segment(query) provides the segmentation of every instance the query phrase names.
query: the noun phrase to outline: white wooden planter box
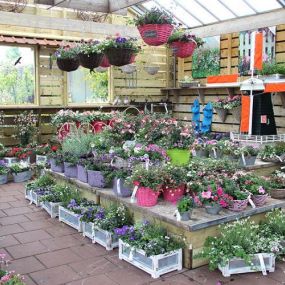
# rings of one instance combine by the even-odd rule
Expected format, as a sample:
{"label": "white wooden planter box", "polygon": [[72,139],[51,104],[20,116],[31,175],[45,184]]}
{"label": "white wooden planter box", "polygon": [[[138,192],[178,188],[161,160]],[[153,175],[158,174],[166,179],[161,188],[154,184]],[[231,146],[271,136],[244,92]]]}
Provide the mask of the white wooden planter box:
{"label": "white wooden planter box", "polygon": [[113,233],[103,230],[94,226],[93,229],[93,238],[92,242],[95,243],[97,243],[105,247],[107,251],[108,250],[113,250],[113,249],[118,247],[119,243],[118,241],[118,237]]}
{"label": "white wooden planter box", "polygon": [[236,274],[252,272],[262,271],[264,275],[266,275],[266,271],[273,272],[275,271],[275,255],[271,253],[261,253],[264,262],[264,266],[262,266],[259,258],[259,254],[254,254],[252,258],[253,266],[246,264],[244,260],[239,258],[235,258],[229,261],[225,266],[220,266],[219,264],[219,268],[222,273],[224,277],[230,277],[232,273],[233,274]]}
{"label": "white wooden planter box", "polygon": [[32,194],[34,192],[30,189],[25,188],[25,199],[29,200],[32,204],[33,201],[33,199]]}
{"label": "white wooden planter box", "polygon": [[163,274],[176,270],[182,270],[182,248],[168,253],[152,256],[147,257],[144,251],[139,249],[133,249],[129,244],[125,243],[121,240],[119,240],[119,259],[124,260],[139,268],[148,273],[154,278],[159,278]]}
{"label": "white wooden planter box", "polygon": [[69,210],[62,206],[59,206],[59,221],[63,222],[74,228],[80,232],[82,232],[82,223],[78,214],[76,214],[73,212]]}
{"label": "white wooden planter box", "polygon": [[59,216],[59,206],[63,203],[57,203],[44,201],[42,202],[41,203],[41,207],[48,212],[51,217],[51,218],[55,218]]}
{"label": "white wooden planter box", "polygon": [[87,237],[91,239],[93,243],[93,238],[94,224],[89,222],[88,223],[84,222],[82,222],[82,232],[84,237]]}
{"label": "white wooden planter box", "polygon": [[11,166],[13,163],[17,163],[18,162],[18,158],[14,157],[4,157],[4,159],[3,159],[7,166]]}
{"label": "white wooden planter box", "polygon": [[39,165],[47,163],[47,156],[41,155],[36,155],[36,164]]}
{"label": "white wooden planter box", "polygon": [[40,205],[40,199],[42,196],[43,195],[38,195],[36,192],[32,191],[31,193],[32,197],[32,201],[30,202],[34,203],[38,208]]}

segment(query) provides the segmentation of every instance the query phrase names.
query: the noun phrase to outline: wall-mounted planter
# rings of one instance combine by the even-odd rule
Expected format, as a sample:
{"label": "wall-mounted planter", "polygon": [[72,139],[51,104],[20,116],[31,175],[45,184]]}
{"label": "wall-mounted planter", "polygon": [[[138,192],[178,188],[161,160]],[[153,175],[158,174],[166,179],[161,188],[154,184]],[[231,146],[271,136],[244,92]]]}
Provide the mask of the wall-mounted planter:
{"label": "wall-mounted planter", "polygon": [[221,121],[221,122],[225,122],[227,117],[228,111],[227,109],[219,108],[215,108],[215,110],[217,114]]}

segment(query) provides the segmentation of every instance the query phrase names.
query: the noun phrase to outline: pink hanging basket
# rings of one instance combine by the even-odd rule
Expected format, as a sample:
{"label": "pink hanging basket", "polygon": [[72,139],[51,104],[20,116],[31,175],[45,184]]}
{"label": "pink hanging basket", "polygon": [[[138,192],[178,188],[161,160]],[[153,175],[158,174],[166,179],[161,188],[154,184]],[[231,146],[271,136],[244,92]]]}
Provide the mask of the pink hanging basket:
{"label": "pink hanging basket", "polygon": [[230,204],[229,210],[237,212],[240,212],[246,209],[248,204],[248,199],[244,200],[235,200],[231,201],[231,206]]}
{"label": "pink hanging basket", "polygon": [[145,25],[137,27],[139,31],[141,36],[146,44],[153,46],[159,46],[164,44],[167,43],[168,39],[172,32],[173,28],[173,26],[169,24],[147,24]]}
{"label": "pink hanging basket", "polygon": [[158,200],[159,192],[156,192],[151,189],[152,188],[144,187],[139,187],[136,194],[137,200],[137,205],[144,207],[151,207],[156,205]]}
{"label": "pink hanging basket", "polygon": [[185,191],[185,185],[182,185],[176,188],[168,188],[164,187],[163,190],[163,194],[164,200],[173,203],[175,203],[184,195]]}
{"label": "pink hanging basket", "polygon": [[59,127],[57,132],[57,136],[59,140],[63,140],[65,137],[69,135],[70,131],[70,124],[69,122],[65,122],[61,127]]}
{"label": "pink hanging basket", "polygon": [[265,204],[268,197],[268,194],[264,194],[266,195],[252,195],[252,200],[256,206],[263,206]]}
{"label": "pink hanging basket", "polygon": [[197,46],[196,42],[194,41],[188,42],[184,42],[176,41],[178,42],[174,42],[170,45],[173,51],[173,54],[178,57],[181,58],[186,58],[192,56],[192,55],[194,51]]}
{"label": "pink hanging basket", "polygon": [[93,125],[93,132],[96,133],[102,132],[102,131],[107,124],[104,121],[96,120],[92,122],[91,123],[92,127]]}
{"label": "pink hanging basket", "polygon": [[100,67],[107,68],[111,66],[107,57],[105,56],[107,55],[104,55],[102,60],[100,64]]}

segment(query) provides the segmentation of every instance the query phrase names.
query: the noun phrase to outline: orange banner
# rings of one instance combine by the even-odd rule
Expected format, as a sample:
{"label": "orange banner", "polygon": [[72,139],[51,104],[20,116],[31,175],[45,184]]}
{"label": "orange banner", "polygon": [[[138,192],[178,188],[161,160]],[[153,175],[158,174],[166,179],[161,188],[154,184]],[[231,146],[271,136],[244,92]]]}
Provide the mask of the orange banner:
{"label": "orange banner", "polygon": [[255,34],[255,42],[254,59],[254,68],[258,70],[262,70],[263,52],[263,34],[262,32]]}
{"label": "orange banner", "polygon": [[238,74],[233,74],[229,75],[225,75],[213,76],[208,76],[207,78],[207,82],[208,84],[217,83],[228,83],[237,82],[238,78]]}
{"label": "orange banner", "polygon": [[285,90],[285,83],[268,83],[266,84],[265,85],[265,91],[264,91],[265,93],[274,92],[284,92]]}
{"label": "orange banner", "polygon": [[248,132],[249,130],[249,124],[250,106],[250,97],[248,96],[244,96],[243,94],[242,98],[242,102],[241,117],[240,132]]}

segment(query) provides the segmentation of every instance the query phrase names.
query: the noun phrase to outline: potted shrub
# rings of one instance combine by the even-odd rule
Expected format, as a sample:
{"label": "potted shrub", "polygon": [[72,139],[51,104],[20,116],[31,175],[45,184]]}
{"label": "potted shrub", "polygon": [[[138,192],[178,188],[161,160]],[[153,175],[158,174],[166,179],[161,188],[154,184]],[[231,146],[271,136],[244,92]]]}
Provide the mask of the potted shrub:
{"label": "potted shrub", "polygon": [[174,55],[180,58],[185,58],[191,56],[196,48],[202,46],[204,43],[202,39],[197,37],[189,31],[187,30],[175,30],[168,39],[168,44],[172,50]]}
{"label": "potted shrub", "polygon": [[275,171],[275,172],[270,181],[270,196],[273,198],[280,199],[284,199],[285,197],[285,173],[280,171]]}
{"label": "potted shrub", "polygon": [[186,221],[190,220],[192,212],[194,205],[194,201],[192,197],[188,196],[184,196],[179,200],[177,204],[177,208],[181,218],[181,221]]}
{"label": "potted shrub", "polygon": [[6,184],[8,181],[8,174],[10,170],[9,169],[3,160],[0,160],[0,185]]}
{"label": "potted shrub", "polygon": [[132,189],[126,183],[126,178],[130,176],[131,174],[130,170],[126,169],[117,169],[119,170],[115,170],[115,177],[113,181],[113,191],[116,196],[121,197],[130,197],[132,193]]}
{"label": "potted shrub", "polygon": [[32,170],[31,172],[30,166],[27,162],[21,161],[22,162],[12,164],[10,167],[10,170],[13,176],[14,182],[17,183],[26,181],[30,179],[31,179],[32,175]]}
{"label": "potted shrub", "polygon": [[163,274],[176,270],[182,270],[182,248],[184,247],[184,243],[180,240],[168,235],[166,230],[156,225],[152,225],[146,221],[145,221],[134,226],[128,226],[126,225],[120,228],[115,229],[115,233],[119,238],[119,259],[124,260],[150,274],[154,278],[158,278]]}
{"label": "potted shrub", "polygon": [[92,40],[88,42],[83,42],[79,45],[78,49],[78,53],[80,64],[82,67],[87,68],[91,71],[95,70],[93,69],[99,67],[103,59],[104,54],[102,52],[101,47],[99,43],[99,41],[94,41]]}
{"label": "potted shrub", "polygon": [[140,47],[137,45],[136,41],[137,40],[132,38],[128,39],[124,37],[116,36],[116,37],[105,40],[102,44],[102,49],[108,60],[111,65],[118,66],[123,66],[132,63],[134,60],[135,55],[140,51]]}
{"label": "potted shrub", "polygon": [[54,55],[56,59],[57,65],[59,69],[64,71],[69,72],[77,70],[80,64],[78,54],[78,48],[69,46],[63,46],[59,48],[58,48],[55,53]]}
{"label": "potted shrub", "polygon": [[172,32],[173,28],[173,18],[166,11],[160,10],[156,8],[152,8],[151,10],[140,16],[136,18],[133,22],[137,27],[139,31],[142,38],[146,44],[153,46],[159,46],[167,43],[168,39]]}

